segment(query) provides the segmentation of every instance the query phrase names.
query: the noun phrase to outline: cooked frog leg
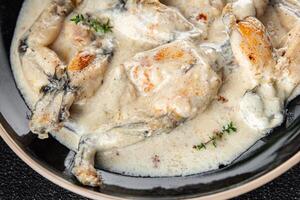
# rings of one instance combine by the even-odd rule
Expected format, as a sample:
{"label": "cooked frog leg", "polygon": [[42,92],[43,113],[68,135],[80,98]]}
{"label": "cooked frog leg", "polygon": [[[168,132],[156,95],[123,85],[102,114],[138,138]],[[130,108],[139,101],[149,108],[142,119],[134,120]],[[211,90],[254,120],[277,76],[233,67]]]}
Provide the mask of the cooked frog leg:
{"label": "cooked frog leg", "polygon": [[[260,1],[254,0],[239,0],[237,1],[228,1],[231,2],[227,4],[223,10],[223,21],[226,28],[229,34],[227,38],[221,43],[217,45],[214,43],[201,43],[200,47],[206,54],[206,55],[210,60],[210,64],[218,71],[222,68],[227,69],[224,66],[232,64],[234,60],[234,55],[239,62],[247,62],[248,58],[245,60],[237,56],[240,52],[240,48],[233,44],[232,37],[235,43],[238,39],[234,36],[241,36],[235,33],[240,31],[243,27],[247,28],[250,32],[253,31],[252,40],[259,36],[254,33],[258,30],[265,33],[257,40],[265,40],[264,44],[267,45],[268,41],[263,25],[254,17],[257,16],[261,16],[265,10],[269,1],[267,0]],[[252,47],[247,47],[244,49],[250,49],[256,46],[252,44]],[[217,2],[211,2],[212,5]],[[169,1],[177,1],[175,0],[166,0]],[[194,1],[194,4],[199,1]],[[237,23],[238,19],[241,22]],[[200,1],[202,3],[207,1]],[[242,35],[240,39],[243,39]]]}
{"label": "cooked frog leg", "polygon": [[244,20],[240,21],[234,25],[231,34],[231,44],[233,53],[239,65],[245,69],[249,70],[250,74],[255,80],[259,82],[263,79],[267,82],[271,80],[274,72],[275,61],[272,54],[272,47],[265,28],[263,24],[257,19],[253,17],[249,17]]}
{"label": "cooked frog leg", "polygon": [[116,148],[120,148],[135,144],[146,139],[146,137],[149,137],[146,129],[145,128],[144,123],[138,123],[134,124],[129,124],[121,126],[115,127],[109,130],[84,136],[82,138],[78,148],[78,152],[75,157],[74,164],[72,171],[74,175],[82,184],[94,187],[101,186],[102,183],[100,171],[98,173],[94,166],[95,162],[95,158],[96,152]]}
{"label": "cooked frog leg", "polygon": [[69,85],[73,88],[77,88],[76,95],[76,101],[89,97],[93,95],[96,89],[101,85],[107,68],[109,63],[109,60],[113,54],[114,47],[113,40],[110,38],[101,39],[99,38],[93,42],[81,51],[72,59],[67,68],[67,72],[69,77]]}
{"label": "cooked frog leg", "polygon": [[[69,109],[74,102],[92,96],[96,89],[100,86],[107,68],[109,59],[112,54],[112,45],[110,40],[96,40],[75,56],[67,67],[63,71],[62,75],[57,74],[49,79],[50,83],[42,88],[44,95],[37,103],[32,116],[30,123],[31,130],[42,138],[47,137],[47,134],[53,130],[57,130],[62,126],[62,122],[68,119],[69,115]],[[62,94],[60,101],[53,103],[51,97],[56,96],[57,93]],[[46,118],[43,116],[51,116],[51,118]],[[54,105],[51,107],[47,106],[49,105]]]}
{"label": "cooked frog leg", "polygon": [[241,100],[240,107],[241,112],[246,122],[251,126],[258,129],[266,131],[281,124],[283,120],[283,109],[285,100],[287,99],[298,85],[300,80],[298,75],[300,72],[299,64],[300,64],[299,56],[300,36],[300,30],[299,21],[287,36],[286,41],[281,51],[284,52],[282,56],[278,55],[279,59],[273,56],[275,54],[272,47],[265,28],[260,21],[253,17],[247,17],[247,18],[232,24],[231,35],[231,44],[234,55],[239,65],[245,69],[249,75],[247,77],[252,77],[254,90],[247,92]]}
{"label": "cooked frog leg", "polygon": [[236,21],[235,15],[231,15],[230,31],[230,38],[232,50],[237,62],[245,73],[245,76],[250,77],[253,81],[252,87],[256,89],[249,88],[250,91],[246,92],[240,103],[240,111],[246,123],[251,127],[262,131],[266,131],[281,124],[283,120],[283,110],[284,100],[280,98],[279,93],[277,89],[276,82],[278,72],[275,67],[276,63],[275,57],[273,57],[273,49],[266,30],[263,24],[259,20],[254,17],[247,17],[240,21]]}
{"label": "cooked frog leg", "polygon": [[133,124],[139,122],[144,122],[147,127],[149,134],[158,130],[168,130],[173,129],[186,120],[193,118],[200,112],[204,111],[217,94],[221,84],[221,78],[211,67],[204,57],[192,43],[187,41],[176,41],[148,51],[138,53],[132,58],[120,66],[120,70],[124,73],[124,79],[125,83],[124,94],[125,98],[121,98],[119,104],[119,109],[110,122],[101,127],[110,128],[126,124]]}
{"label": "cooked frog leg", "polygon": [[79,152],[84,152],[76,154],[76,160],[73,172],[77,179],[84,183],[92,186],[97,185],[101,182],[99,174],[95,173],[94,161],[91,157],[95,156],[95,149],[97,146],[97,151],[128,146],[152,136],[169,132],[178,126],[183,122],[191,119],[199,113],[204,111],[216,95],[221,84],[221,79],[212,69],[195,47],[192,43],[185,41],[177,41],[163,45],[152,50],[136,54],[132,59],[124,63],[123,67],[130,83],[129,84],[134,86],[136,98],[133,102],[130,102],[123,107],[121,107],[120,118],[111,124],[111,126],[96,133],[84,137],[79,147]]}
{"label": "cooked frog leg", "polygon": [[[53,131],[58,132],[63,126],[63,122],[69,118],[69,109],[73,103],[82,99],[90,97],[101,84],[108,65],[109,59],[112,55],[114,46],[111,38],[102,38],[92,34],[87,35],[91,37],[89,43],[84,47],[78,48],[78,52],[72,57],[67,65],[63,63],[54,51],[47,47],[52,44],[59,35],[66,17],[78,4],[74,1],[68,1],[58,0],[51,2],[50,6],[46,9],[32,27],[26,34],[20,45],[19,50],[23,68],[28,79],[33,87],[38,89],[37,93],[40,94],[40,98],[32,109],[33,113],[30,122],[30,128],[32,132],[38,134],[39,138],[43,139],[48,137],[48,133]],[[79,148],[78,156],[82,154],[84,159],[90,159],[88,163],[94,160],[95,151],[89,151],[91,147]],[[87,181],[88,183],[78,175],[78,179],[83,183],[95,186],[100,184],[97,180],[96,170],[92,172],[90,170],[88,176],[96,178]],[[78,160],[76,162],[82,168],[95,169]],[[35,83],[35,78],[33,75],[44,81]]]}
{"label": "cooked frog leg", "polygon": [[20,42],[19,50],[22,67],[24,73],[27,80],[34,90],[38,93],[41,87],[47,83],[50,76],[54,76],[55,72],[58,68],[64,68],[63,64],[54,51],[48,48],[48,44],[49,45],[54,42],[59,34],[62,25],[65,18],[75,7],[74,1],[68,0],[54,0],[56,1],[51,1],[50,5],[46,8],[37,20],[23,38]]}
{"label": "cooked frog leg", "polygon": [[[182,121],[193,118],[198,113],[204,111],[216,94],[221,84],[221,78],[213,71],[211,67],[197,50],[195,46],[189,42],[185,41],[175,41],[152,50],[136,54],[130,61],[123,64],[130,81],[134,86],[137,92],[137,101],[144,102],[142,101],[151,102],[148,106],[143,106],[143,112],[151,118],[156,119],[167,117],[170,120],[157,120],[167,123],[166,127],[172,127],[174,123],[176,125]],[[133,113],[137,109],[133,108],[139,103],[135,103],[132,110],[126,112]],[[153,127],[157,126],[155,120]],[[126,108],[131,109],[129,104]]]}
{"label": "cooked frog leg", "polygon": [[94,163],[95,157],[97,150],[98,149],[94,148],[92,142],[86,139],[79,146],[78,152],[77,153],[75,157],[74,164],[72,171],[72,172],[79,182],[83,184],[83,185],[87,185],[92,187],[96,187],[101,185],[102,183],[101,176],[94,167]]}
{"label": "cooked frog leg", "polygon": [[173,6],[179,9],[179,10],[184,16],[185,17],[198,28],[201,30],[201,39],[203,39],[207,38],[208,34],[208,30],[212,22],[220,16],[225,3],[223,0],[188,0],[190,1],[182,0],[162,0],[161,2],[169,6]]}
{"label": "cooked frog leg", "polygon": [[[51,50],[48,46],[53,43],[58,36],[62,27],[63,22],[66,16],[78,5],[76,1],[61,0],[51,1],[50,7],[46,8],[38,19],[26,34],[20,45],[20,56],[24,72],[32,87],[37,90],[40,100],[38,100],[34,108],[30,123],[30,128],[34,133],[38,134],[40,138],[46,138],[48,134],[51,130],[56,131],[63,127],[62,122],[69,118],[69,109],[74,102],[91,96],[100,85],[107,67],[109,58],[112,54],[113,48],[112,40],[108,38],[103,38],[91,36],[94,40],[75,55],[71,60],[69,64],[65,65],[59,58],[55,52]],[[43,80],[36,83],[36,78]]]}
{"label": "cooked frog leg", "polygon": [[135,41],[139,44],[144,46],[143,49],[145,50],[156,47],[163,44],[173,41],[177,39],[188,38],[198,38],[201,34],[201,30],[198,29],[191,23],[182,16],[182,14],[175,9],[169,7],[162,4],[157,0],[130,0],[126,1],[122,1],[122,9],[112,11],[111,17],[114,28],[114,33],[122,36],[133,41]]}
{"label": "cooked frog leg", "polygon": [[[58,84],[54,87],[49,85],[43,88],[44,92],[48,92],[40,98],[36,104],[31,117],[29,126],[32,132],[38,135],[40,139],[48,138],[48,133],[55,130],[59,130],[61,124],[57,123],[59,122],[69,114],[62,112],[62,105],[64,101],[64,96],[70,91],[65,91],[60,89],[60,87],[64,87],[65,82],[61,82],[60,80],[56,79],[51,79],[51,84]],[[57,86],[59,88],[54,88]]]}
{"label": "cooked frog leg", "polygon": [[32,109],[34,111],[31,122],[30,121],[31,130],[36,133],[42,138],[47,137],[47,132],[49,131],[49,127],[54,126],[59,119],[60,112],[59,108],[63,100],[64,92],[58,90],[66,85],[64,73],[65,67],[55,52],[48,48],[48,47],[58,36],[65,17],[77,6],[77,2],[69,0],[53,0],[50,4],[43,12],[23,38],[20,43],[19,50],[22,66],[25,76],[31,87],[35,90],[40,99]]}

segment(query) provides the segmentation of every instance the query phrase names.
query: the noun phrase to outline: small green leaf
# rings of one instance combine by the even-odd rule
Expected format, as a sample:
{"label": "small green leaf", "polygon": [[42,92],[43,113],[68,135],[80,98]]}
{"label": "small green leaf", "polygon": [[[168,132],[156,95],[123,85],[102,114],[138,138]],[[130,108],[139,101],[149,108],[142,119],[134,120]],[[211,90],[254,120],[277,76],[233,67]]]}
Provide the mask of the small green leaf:
{"label": "small green leaf", "polygon": [[231,134],[232,132],[236,132],[237,130],[237,129],[233,123],[234,122],[230,122],[230,123],[224,126],[223,125],[222,131],[223,133],[227,132],[225,133]]}
{"label": "small green leaf", "polygon": [[210,136],[208,141],[204,143],[202,143],[198,145],[193,146],[194,149],[199,150],[203,149],[204,147],[206,150],[206,146],[209,144],[211,144],[215,147],[217,147],[217,141],[222,139],[225,133],[231,134],[232,133],[237,131],[237,129],[234,124],[233,121],[222,127],[222,131],[216,131],[213,136]]}
{"label": "small green leaf", "polygon": [[71,21],[72,21],[76,24],[77,24],[84,21],[85,19],[83,15],[81,14],[79,14],[77,15],[72,18],[71,17]]}
{"label": "small green leaf", "polygon": [[70,19],[71,22],[72,20],[75,24],[79,24],[80,22],[84,25],[88,26],[94,31],[98,33],[105,33],[112,32],[112,28],[113,28],[110,24],[110,20],[108,19],[106,23],[103,23],[98,20],[98,19],[87,17],[85,17],[81,14],[79,14]]}
{"label": "small green leaf", "polygon": [[195,145],[193,148],[197,150],[206,149],[206,145],[204,143],[202,143],[198,145]]}
{"label": "small green leaf", "polygon": [[201,150],[202,148],[206,149],[206,145],[203,143],[201,143],[200,148]]}

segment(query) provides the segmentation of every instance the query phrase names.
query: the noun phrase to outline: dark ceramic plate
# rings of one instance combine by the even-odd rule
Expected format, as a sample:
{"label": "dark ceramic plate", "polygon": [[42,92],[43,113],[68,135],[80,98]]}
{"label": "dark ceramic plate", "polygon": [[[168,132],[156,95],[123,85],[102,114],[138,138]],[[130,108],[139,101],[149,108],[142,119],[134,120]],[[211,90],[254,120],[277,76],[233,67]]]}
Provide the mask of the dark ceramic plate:
{"label": "dark ceramic plate", "polygon": [[27,116],[29,111],[20,94],[16,87],[10,67],[8,58],[10,45],[18,13],[22,4],[22,0],[1,0],[0,5],[0,19],[1,25],[0,30],[1,34],[0,39],[0,122],[4,128],[0,128],[0,132],[5,140],[16,153],[28,164],[47,178],[59,185],[80,194],[93,198],[113,197],[140,198],[152,198],[156,197],[165,198],[189,198],[193,197],[216,198],[228,198],[248,191],[257,187],[278,176],[300,160],[300,156],[299,152],[300,148],[300,97],[289,104],[288,109],[286,122],[266,137],[260,140],[245,153],[228,166],[222,166],[217,170],[209,172],[185,177],[155,178],[130,177],[103,171],[103,177],[106,183],[104,187],[100,189],[95,189],[76,186],[79,185],[74,178],[64,171],[64,160],[68,152],[66,148],[52,138],[45,140],[40,140],[31,134],[29,134]]}

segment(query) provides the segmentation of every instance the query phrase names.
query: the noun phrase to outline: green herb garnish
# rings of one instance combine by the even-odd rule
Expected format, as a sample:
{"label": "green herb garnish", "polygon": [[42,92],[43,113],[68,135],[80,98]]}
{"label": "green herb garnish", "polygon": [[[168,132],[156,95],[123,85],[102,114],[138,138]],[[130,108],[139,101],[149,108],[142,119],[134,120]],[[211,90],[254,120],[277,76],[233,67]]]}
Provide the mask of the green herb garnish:
{"label": "green herb garnish", "polygon": [[210,137],[210,139],[206,142],[198,144],[193,146],[194,149],[199,150],[206,149],[208,144],[209,145],[211,144],[215,147],[217,147],[217,142],[223,138],[226,133],[230,135],[232,133],[237,131],[237,129],[233,123],[233,121],[222,127],[222,131],[218,131],[214,132],[214,135]]}
{"label": "green herb garnish", "polygon": [[230,123],[224,126],[223,125],[222,132],[227,132],[225,133],[231,134],[232,132],[236,132],[237,130],[238,129],[234,126],[233,122],[230,122]]}
{"label": "green herb garnish", "polygon": [[79,14],[77,15],[70,19],[72,20],[69,21],[73,21],[76,25],[77,24],[84,21],[85,19],[83,15],[81,14]]}
{"label": "green herb garnish", "polygon": [[199,150],[204,149],[202,148],[206,149],[206,144],[205,143],[201,143],[197,145],[194,145],[193,147],[194,149]]}
{"label": "green herb garnish", "polygon": [[89,17],[90,16],[85,17],[84,15],[80,14],[79,14],[75,16],[69,21],[73,21],[76,24],[82,23],[82,24],[87,26],[94,30],[95,32],[104,34],[110,32],[112,32],[112,28],[113,28],[110,24],[110,20],[108,19],[106,23],[104,23],[99,20],[98,19]]}

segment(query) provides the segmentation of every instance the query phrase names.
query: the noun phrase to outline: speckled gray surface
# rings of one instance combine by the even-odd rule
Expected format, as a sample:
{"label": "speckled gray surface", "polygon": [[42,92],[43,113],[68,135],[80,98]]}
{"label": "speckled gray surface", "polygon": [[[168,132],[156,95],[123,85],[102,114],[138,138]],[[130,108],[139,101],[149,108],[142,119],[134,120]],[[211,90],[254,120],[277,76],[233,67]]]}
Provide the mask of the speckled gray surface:
{"label": "speckled gray surface", "polygon": [[[53,184],[35,172],[17,157],[0,138],[0,200],[66,200],[72,199],[77,200],[84,200],[86,199],[63,189]],[[300,165],[298,165],[286,173],[272,182],[256,190],[235,199],[238,200],[300,200]]]}

